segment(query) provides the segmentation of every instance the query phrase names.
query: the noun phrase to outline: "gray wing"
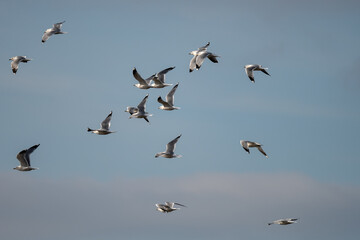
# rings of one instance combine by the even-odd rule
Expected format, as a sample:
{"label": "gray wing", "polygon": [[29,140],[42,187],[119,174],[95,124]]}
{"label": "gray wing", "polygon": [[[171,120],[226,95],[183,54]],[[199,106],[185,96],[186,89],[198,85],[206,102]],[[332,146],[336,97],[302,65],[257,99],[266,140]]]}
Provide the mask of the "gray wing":
{"label": "gray wing", "polygon": [[66,21],[64,21],[57,23],[53,24],[53,29],[59,31],[61,30],[62,24]]}
{"label": "gray wing", "polygon": [[251,67],[245,67],[245,71],[247,75],[252,82],[256,82],[255,81],[253,73],[253,69],[255,68]]}
{"label": "gray wing", "polygon": [[268,156],[264,151],[261,146],[258,146],[257,149],[264,155],[268,158]]}
{"label": "gray wing", "polygon": [[206,50],[207,48],[210,44],[210,42],[209,42],[204,46],[200,47],[199,50]]}
{"label": "gray wing", "polygon": [[164,82],[161,81],[157,75],[152,78],[152,79],[156,85],[162,85]]}
{"label": "gray wing", "polygon": [[19,152],[16,157],[19,161],[21,166],[25,167],[29,167],[30,165],[25,158],[26,150],[23,150]]}
{"label": "gray wing", "polygon": [[196,67],[196,60],[197,56],[193,56],[193,57],[190,61],[189,68],[189,72],[192,72]]}
{"label": "gray wing", "polygon": [[178,140],[178,139],[182,136],[180,135],[174,139],[167,144],[166,147],[166,152],[169,153],[173,153],[175,149],[176,145],[176,144]]}
{"label": "gray wing", "polygon": [[141,112],[145,113],[146,103],[147,99],[149,95],[150,94],[147,94],[138,106],[138,108],[137,106],[139,112]]}
{"label": "gray wing", "polygon": [[162,83],[165,83],[165,74],[170,71],[174,69],[176,67],[174,66],[175,67],[170,67],[163,70],[158,73],[157,74],[157,75],[159,79]]}
{"label": "gray wing", "polygon": [[211,53],[207,56],[208,58],[208,59],[212,61],[214,63],[218,63],[218,61],[216,57],[219,57]]}
{"label": "gray wing", "polygon": [[265,70],[267,69],[262,68],[259,70],[266,74],[270,76],[270,74]]}
{"label": "gray wing", "polygon": [[25,160],[27,161],[29,166],[31,165],[30,160],[30,154],[38,148],[40,144],[36,144],[38,145],[35,145],[26,150],[26,152],[24,156]]}
{"label": "gray wing", "polygon": [[111,122],[112,112],[112,110],[110,113],[101,124],[101,129],[108,130],[110,129]]}
{"label": "gray wing", "polygon": [[174,206],[174,203],[172,202],[165,202],[165,204],[171,208],[175,207]]}
{"label": "gray wing", "polygon": [[136,80],[142,85],[146,85],[147,83],[140,75],[137,71],[135,67],[133,69],[133,75]]}
{"label": "gray wing", "polygon": [[174,95],[177,88],[179,84],[178,82],[167,95],[166,98],[166,102],[172,106],[174,105]]}
{"label": "gray wing", "polygon": [[164,101],[161,97],[160,95],[157,100],[157,101],[165,107],[171,107],[171,105],[167,102]]}
{"label": "gray wing", "polygon": [[153,80],[155,76],[155,74],[153,74],[153,75],[149,77],[146,79],[145,78],[145,82],[149,85],[151,80]]}

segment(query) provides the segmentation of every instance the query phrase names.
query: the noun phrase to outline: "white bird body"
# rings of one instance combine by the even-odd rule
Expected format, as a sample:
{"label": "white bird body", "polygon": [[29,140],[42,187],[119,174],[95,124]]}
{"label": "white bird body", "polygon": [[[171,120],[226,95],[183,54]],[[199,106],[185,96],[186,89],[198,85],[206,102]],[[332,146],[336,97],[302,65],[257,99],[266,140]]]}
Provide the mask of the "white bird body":
{"label": "white bird body", "polygon": [[30,154],[41,144],[38,144],[33,146],[28,149],[23,150],[18,153],[17,156],[16,156],[20,163],[20,165],[12,169],[16,170],[21,171],[27,171],[36,170],[39,168],[35,168],[31,167],[30,158]]}
{"label": "white bird body", "polygon": [[167,95],[166,97],[166,101],[164,101],[161,97],[160,95],[158,98],[158,102],[162,104],[163,105],[159,107],[159,109],[164,110],[170,111],[172,110],[176,110],[180,109],[179,107],[175,107],[174,104],[174,95],[177,88],[179,84],[178,82]]}
{"label": "white bird body", "polygon": [[175,151],[177,141],[178,141],[181,136],[180,134],[179,136],[174,139],[167,144],[166,147],[166,151],[164,152],[160,152],[155,155],[155,158],[159,157],[170,158],[181,158],[182,156],[183,155],[178,155],[174,154],[174,149]]}
{"label": "white bird body", "polygon": [[211,44],[210,43],[209,41],[205,46],[201,47],[197,50],[192,51],[188,54],[193,55],[193,57],[190,61],[189,68],[189,72],[191,72],[196,69],[197,70],[199,70],[203,63],[205,59],[206,58],[207,58],[213,62],[218,64],[218,60],[216,58],[220,56],[215,55],[212,53],[207,51],[207,47]]}
{"label": "white bird body", "polygon": [[245,70],[246,73],[249,78],[252,82],[255,82],[253,71],[261,71],[266,74],[270,76],[270,74],[265,70],[269,68],[264,68],[260,65],[256,64],[252,64],[250,65],[246,65],[244,66]]}
{"label": "white bird body", "polygon": [[94,133],[98,135],[107,135],[113,133],[115,133],[115,131],[110,131],[111,122],[112,114],[112,110],[107,117],[102,122],[100,125],[100,129],[96,129],[96,130],[88,128],[88,132],[90,132]]}
{"label": "white bird body", "polygon": [[22,62],[27,63],[27,62],[32,60],[33,59],[29,59],[25,56],[16,56],[9,59],[9,60],[13,61],[11,63],[11,67],[14,74],[16,74],[16,71],[17,73],[19,63]]}
{"label": "white bird body", "polygon": [[268,223],[268,225],[276,224],[283,225],[287,225],[295,223],[297,223],[297,220],[299,219],[292,218],[288,218],[286,219],[282,219],[276,220],[272,222]]}
{"label": "white bird body", "polygon": [[66,21],[64,21],[57,23],[53,24],[53,27],[46,30],[45,31],[42,37],[42,43],[45,43],[52,35],[57,34],[65,34],[68,32],[62,32],[61,30],[62,24]]}
{"label": "white bird body", "polygon": [[263,145],[260,144],[255,142],[242,140],[241,139],[240,143],[244,149],[244,150],[250,154],[250,152],[249,148],[256,147],[262,154],[266,156],[267,159],[268,157],[268,156],[264,151],[261,146]]}
{"label": "white bird body", "polygon": [[156,205],[158,211],[165,213],[167,213],[177,210],[181,209],[179,208],[175,208],[174,205],[177,205],[185,207],[187,206],[177,203],[169,202],[165,202],[165,204],[155,204],[155,207]]}

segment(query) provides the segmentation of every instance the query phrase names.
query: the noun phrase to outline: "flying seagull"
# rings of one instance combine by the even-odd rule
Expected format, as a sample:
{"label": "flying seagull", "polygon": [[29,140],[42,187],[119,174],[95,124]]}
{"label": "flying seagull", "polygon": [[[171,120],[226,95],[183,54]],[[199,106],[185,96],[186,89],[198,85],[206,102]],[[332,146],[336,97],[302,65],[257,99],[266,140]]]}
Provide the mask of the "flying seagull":
{"label": "flying seagull", "polygon": [[166,147],[166,151],[164,152],[160,152],[155,155],[155,159],[156,158],[160,156],[166,158],[180,158],[183,156],[181,155],[176,155],[175,156],[174,151],[176,147],[177,140],[182,136],[180,135],[174,139],[167,144]]}
{"label": "flying seagull", "polygon": [[140,89],[147,89],[151,88],[150,83],[150,81],[154,78],[155,74],[146,79],[143,79],[139,73],[137,71],[135,67],[133,69],[133,75],[134,77],[139,83],[133,85]]}
{"label": "flying seagull", "polygon": [[91,132],[100,135],[105,135],[110,134],[115,132],[111,131],[110,130],[111,120],[112,114],[112,110],[109,115],[105,118],[100,125],[100,129],[95,130],[88,128],[88,130],[86,131]]}
{"label": "flying seagull", "polygon": [[246,65],[244,66],[245,70],[246,73],[249,78],[252,82],[255,82],[254,75],[253,76],[253,71],[261,71],[266,74],[270,76],[270,74],[265,70],[269,68],[264,68],[260,65],[256,64],[251,64],[253,65]]}
{"label": "flying seagull", "polygon": [[267,159],[268,157],[268,156],[264,151],[261,146],[262,146],[261,144],[254,142],[242,140],[240,142],[245,151],[247,151],[250,155],[250,151],[249,148],[254,147],[256,147],[262,154],[266,156]]}
{"label": "flying seagull", "polygon": [[190,61],[189,70],[189,72],[192,72],[194,69],[199,70],[201,66],[205,59],[206,58],[207,58],[213,62],[216,63],[218,63],[217,57],[220,57],[212,53],[207,51],[207,47],[211,44],[210,43],[209,41],[206,45],[201,47],[197,50],[192,51],[188,54],[193,55],[193,57]]}
{"label": "flying seagull", "polygon": [[42,43],[45,43],[49,38],[50,37],[55,34],[65,34],[68,32],[62,32],[61,30],[62,24],[66,21],[64,21],[57,23],[53,24],[53,27],[46,30],[43,35],[42,38]]}
{"label": "flying seagull", "polygon": [[147,112],[146,111],[146,102],[149,95],[148,93],[137,107],[126,107],[128,108],[124,111],[130,113],[130,117],[128,118],[143,118],[149,123],[150,123],[148,119],[149,116],[152,116],[152,114],[150,114]]}
{"label": "flying seagull", "polygon": [[152,77],[153,84],[151,84],[151,87],[154,88],[163,88],[167,86],[171,86],[173,84],[166,84],[165,81],[165,74],[170,71],[174,69],[176,67],[174,66],[175,67],[170,67],[163,70],[155,74],[153,78]]}
{"label": "flying seagull", "polygon": [[17,156],[16,156],[20,163],[20,165],[12,169],[16,170],[21,171],[27,171],[36,170],[39,168],[35,168],[31,167],[30,160],[30,154],[41,144],[38,144],[33,146],[28,149],[23,150],[18,153]]}
{"label": "flying seagull", "polygon": [[268,225],[276,224],[283,225],[287,225],[295,223],[298,223],[295,221],[299,220],[295,218],[288,218],[286,219],[281,219],[268,223]]}
{"label": "flying seagull", "polygon": [[183,207],[187,207],[186,206],[178,203],[169,202],[165,202],[165,204],[155,204],[155,207],[156,205],[158,211],[165,213],[167,213],[177,210],[181,209],[179,208],[175,208],[174,205],[178,205]]}
{"label": "flying seagull", "polygon": [[167,95],[166,97],[166,101],[164,101],[161,97],[160,95],[157,100],[157,101],[163,105],[159,107],[159,109],[166,110],[175,110],[180,109],[179,107],[175,107],[174,104],[174,95],[177,88],[179,84],[178,82]]}
{"label": "flying seagull", "polygon": [[22,62],[27,63],[27,62],[32,60],[25,57],[27,56],[16,56],[9,59],[11,62],[12,60],[11,65],[12,71],[15,75],[16,73],[17,72],[19,63]]}

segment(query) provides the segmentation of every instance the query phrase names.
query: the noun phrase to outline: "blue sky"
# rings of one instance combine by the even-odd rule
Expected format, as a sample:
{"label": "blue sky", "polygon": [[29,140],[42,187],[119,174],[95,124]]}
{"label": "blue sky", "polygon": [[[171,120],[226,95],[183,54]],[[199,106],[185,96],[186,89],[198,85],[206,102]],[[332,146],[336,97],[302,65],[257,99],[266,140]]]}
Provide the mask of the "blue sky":
{"label": "blue sky", "polygon": [[[2,214],[0,214],[0,238],[28,239],[27,235],[13,235],[20,223],[31,223],[26,230],[36,231],[35,239],[117,239],[122,236],[131,239],[166,239],[175,230],[174,239],[234,239],[240,236],[251,239],[270,238],[315,239],[357,239],[360,235],[358,228],[360,185],[358,150],[360,83],[357,71],[360,65],[360,31],[355,27],[360,19],[360,4],[356,1],[194,1],[48,1],[0,1],[0,25],[3,37],[0,42],[0,95],[2,160],[0,164]],[[169,112],[158,110],[157,97],[166,95],[171,88],[142,90],[134,87],[133,66],[145,77],[171,66],[177,67],[167,74],[167,83],[179,83],[174,102],[181,110]],[[206,60],[200,70],[189,74],[190,52],[209,42],[208,50],[220,56],[218,65]],[[26,173],[14,171],[13,167],[17,166],[16,153],[39,142],[40,146],[32,155],[32,165],[41,169]],[[148,92],[147,111],[153,114],[150,125],[140,119],[128,119],[125,106],[136,106]],[[110,111],[114,111],[111,129],[118,132],[105,137],[86,132],[87,127],[96,128]],[[179,134],[183,134],[177,145],[176,153],[184,156],[179,159],[155,159],[154,154],[164,150],[167,143]],[[178,201],[190,207],[165,216],[154,210],[155,202]],[[246,76],[242,66],[255,63],[268,67],[271,78],[257,71],[254,85]],[[41,44],[42,31],[65,19],[63,30],[69,34],[52,36],[45,44]],[[270,159],[265,158],[256,150],[246,153],[238,143],[242,139],[261,142]],[[283,217],[301,217],[301,223],[292,226],[268,228],[267,221]],[[9,57],[24,55],[34,60],[20,66],[15,77],[11,71]],[[335,222],[339,215],[350,222]],[[19,199],[30,199],[29,205],[23,205]],[[160,225],[165,229],[161,232],[155,231]]]}

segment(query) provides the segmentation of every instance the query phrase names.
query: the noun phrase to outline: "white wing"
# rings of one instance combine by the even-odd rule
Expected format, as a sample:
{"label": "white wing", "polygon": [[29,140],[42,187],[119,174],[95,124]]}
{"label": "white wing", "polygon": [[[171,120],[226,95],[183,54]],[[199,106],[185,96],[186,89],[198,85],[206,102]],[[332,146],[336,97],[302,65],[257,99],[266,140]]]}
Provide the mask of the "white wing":
{"label": "white wing", "polygon": [[157,76],[162,83],[165,83],[165,74],[170,71],[174,69],[176,67],[170,67],[168,68],[163,70],[158,73],[157,72]]}
{"label": "white wing", "polygon": [[135,67],[133,69],[133,75],[136,80],[142,85],[146,85],[148,84],[140,75],[137,71]]}
{"label": "white wing", "polygon": [[189,69],[190,73],[191,72],[195,69],[196,69],[196,60],[197,56],[195,54],[192,59],[190,60]]}

